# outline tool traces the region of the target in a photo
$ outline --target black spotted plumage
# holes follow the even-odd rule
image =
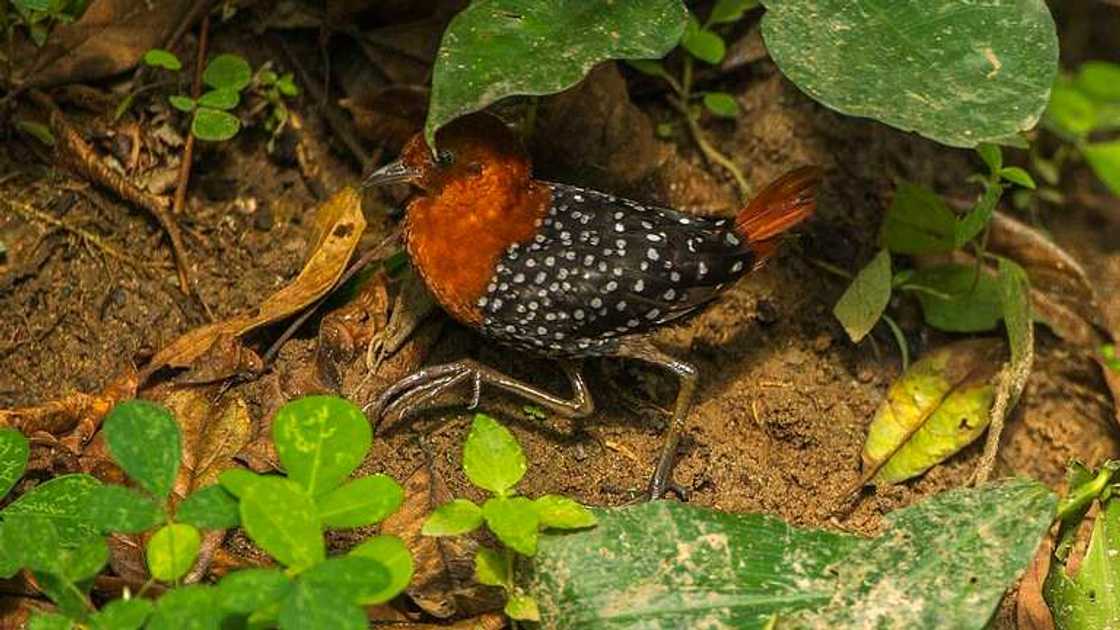
[[[557,357],[599,356],[612,353],[624,337],[639,334],[693,313],[752,267],[756,256],[729,220],[698,217],[564,184],[549,183],[553,196],[549,214],[541,220],[533,240],[511,245],[497,263],[494,274],[477,305],[483,315],[483,332],[503,343]]]

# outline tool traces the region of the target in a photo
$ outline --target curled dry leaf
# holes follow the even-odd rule
[[[863,471],[860,485],[868,483],[888,485],[919,475],[963,448],[979,437],[990,422],[989,412],[995,395],[993,378],[1000,370],[1004,360],[1004,343],[993,338],[957,342],[933,351],[912,365],[889,389],[870,426],[862,455]]]
[[[166,0],[159,2],[140,0],[94,0],[76,22],[55,27],[43,47],[36,47],[30,42],[24,42],[12,58],[18,62],[24,62],[16,72],[17,82],[34,86],[50,86],[68,83],[91,81],[118,74],[135,66],[147,50],[162,47],[173,32],[188,16],[194,0]],[[201,11],[193,16],[201,19]]]
[[[323,297],[335,284],[345,269],[366,225],[361,209],[361,200],[357,190],[346,186],[318,208],[315,217],[316,241],[309,259],[301,272],[294,281],[267,298],[256,308],[247,313],[189,331],[158,352],[141,374],[144,380],[162,367],[189,367],[212,347],[216,341],[226,335],[239,336],[264,325],[286,317]]]
[[[119,401],[135,397],[138,385],[138,375],[134,369],[128,368],[100,392],[94,394],[74,393],[62,399],[36,406],[9,410],[0,410],[0,427],[12,427],[28,435],[38,432],[44,432],[57,436],[71,433],[62,440],[75,453],[79,453],[82,447],[95,432],[105,414]]]
[[[434,509],[453,498],[443,479],[426,465],[416,470],[404,483],[405,500],[398,511],[381,523],[381,533],[395,535],[403,540],[414,558],[414,575],[406,593],[425,612],[442,619],[458,615],[475,615],[502,608],[502,595],[499,589],[478,584],[474,579],[474,556],[479,545],[469,537],[428,537],[421,534],[422,523]]]

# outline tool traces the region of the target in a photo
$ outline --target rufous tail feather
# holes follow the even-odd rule
[[[736,218],[736,226],[739,232],[746,237],[756,256],[756,268],[775,254],[782,234],[811,217],[816,207],[815,193],[821,177],[821,168],[814,166],[806,166],[790,171],[771,183],[753,198]]]

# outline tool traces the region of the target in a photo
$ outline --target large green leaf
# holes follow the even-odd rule
[[[762,31],[769,53],[786,76],[809,95],[829,107],[851,115],[866,116],[951,146],[973,147],[982,142],[996,142],[1035,126],[1045,106],[1058,69],[1058,44],[1054,22],[1043,0],[990,0],[983,3],[964,3],[957,0],[766,0]]]
[[[1120,564],[1115,560],[1120,553],[1120,501],[1110,498],[1094,521],[1089,545],[1075,575],[1069,576],[1065,562],[1054,561],[1045,583],[1045,596],[1053,613],[1058,630],[1078,630],[1111,629],[1120,627]]]
[[[314,497],[334,489],[360,464],[371,444],[372,432],[368,421],[362,411],[352,403],[336,396],[307,396],[288,403],[277,412],[273,425],[273,435],[278,454],[291,479],[299,484]]]
[[[95,532],[95,527],[83,509],[89,492],[100,483],[91,476],[82,474],[73,474],[54,478],[26,493],[0,512],[0,519],[13,515],[21,515],[45,518],[53,524],[62,545],[67,546],[76,544]]]
[[[321,528],[313,500],[296,483],[280,477],[262,476],[246,486],[240,498],[240,515],[242,525],[252,540],[294,573],[307,568],[323,560],[326,555]]]
[[[525,455],[515,437],[503,426],[492,418],[483,414],[476,414],[470,431],[464,443],[463,454],[463,470],[473,484],[497,495],[508,495],[525,474],[527,467]]]
[[[598,528],[543,536],[529,576],[529,590],[538,600],[545,628],[656,628],[711,627],[762,628],[777,614],[779,626],[825,628],[983,628],[1006,590],[1026,567],[1053,518],[1056,497],[1041,484],[1025,479],[947,492],[886,516],[885,532],[871,540],[831,531],[796,529],[771,516],[728,514],[668,501],[597,511]]]
[[[645,59],[662,57],[676,45],[683,33],[688,14],[681,0],[614,0],[610,2],[588,2],[584,0],[476,0],[452,20],[443,37],[433,71],[432,92],[425,132],[429,145],[434,147],[435,132],[441,126],[462,115],[479,110],[502,98],[513,95],[540,95],[558,92],[575,84],[596,64],[609,59]]]
[[[180,431],[170,411],[166,408],[153,402],[137,399],[119,403],[109,413],[104,424],[103,431],[110,451],[114,459],[136,483],[158,497],[167,497],[180,466]]]

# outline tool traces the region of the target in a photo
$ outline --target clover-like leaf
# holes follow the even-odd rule
[[[373,524],[381,521],[399,508],[403,499],[403,491],[399,484],[384,473],[362,477],[352,480],[317,498],[316,502],[320,519],[325,527],[338,528],[351,528]]]
[[[150,497],[125,487],[116,485],[103,485],[92,489],[87,498],[84,509],[87,517],[103,532],[126,533],[139,533],[149,530],[163,521],[164,516],[162,508]]]
[[[177,508],[176,521],[190,524],[203,529],[225,529],[240,525],[239,506],[236,497],[220,485],[212,485],[193,492],[184,499]]]
[[[531,556],[536,553],[539,536],[540,519],[532,501],[524,497],[494,497],[486,501],[483,506],[483,515],[488,527],[504,545],[523,555]]]
[[[228,88],[218,88],[209,91],[201,95],[196,103],[200,106],[223,110],[229,110],[234,108],[240,103],[240,93],[236,90]]]
[[[222,610],[218,604],[218,593],[216,587],[197,584],[172,588],[164,593],[156,602],[154,611],[151,615],[146,626],[146,630],[172,630],[213,629],[220,628],[222,621]]]
[[[509,587],[510,583],[509,567],[505,557],[500,551],[482,546],[475,555],[474,564],[475,568],[474,573],[476,581],[484,585]]]
[[[1058,41],[1053,18],[1043,0],[994,0],[962,10],[958,0],[928,0],[924,2],[884,2],[880,0],[766,0],[761,30],[769,53],[785,76],[813,98],[845,114],[869,117],[951,146],[974,147],[983,142],[998,142],[1035,126],[1045,108],[1058,68]]]
[[[326,556],[320,525],[313,500],[299,485],[288,479],[263,475],[246,486],[240,498],[241,524],[252,540],[271,555],[294,572],[307,568],[323,560]]]
[[[95,526],[83,511],[89,492],[100,484],[92,476],[81,474],[59,476],[46,482],[25,493],[0,512],[0,517],[7,519],[16,516],[40,517],[51,523],[57,533],[60,545],[74,545],[97,531]]]
[[[252,79],[252,69],[244,58],[234,54],[221,54],[212,59],[205,69],[202,78],[204,83],[212,88],[239,91],[248,86]]]
[[[224,111],[206,107],[201,107],[196,112],[192,122],[191,133],[199,140],[218,142],[228,140],[237,134],[241,126],[240,120],[235,116]]]
[[[143,57],[143,62],[148,66],[161,68],[172,71],[177,71],[181,70],[182,66],[181,62],[175,54],[169,51],[161,49],[151,49],[146,52]]]
[[[277,412],[273,425],[273,436],[278,454],[290,478],[315,497],[335,489],[360,463],[371,446],[372,434],[368,420],[359,408],[346,400],[332,396],[309,396],[286,404]]]
[[[218,598],[221,606],[224,610],[242,614],[249,614],[282,600],[292,586],[291,580],[280,570],[273,568],[250,568],[232,572],[223,577],[218,584]]]
[[[29,456],[29,444],[26,438],[19,431],[9,428],[0,428],[0,500],[5,496],[22,475],[26,468]]]
[[[507,495],[523,476],[527,469],[526,459],[519,443],[507,429],[492,418],[483,414],[476,414],[463,448],[463,470],[474,485],[499,495]]]
[[[137,630],[143,626],[145,622],[154,610],[154,605],[149,599],[135,597],[130,599],[114,599],[109,602],[91,617],[91,625],[96,630]]]
[[[717,64],[722,61],[726,53],[726,46],[722,38],[717,34],[702,27],[694,17],[690,17],[680,41],[681,46],[694,57],[710,64]]]
[[[556,495],[546,495],[533,500],[533,506],[537,513],[541,527],[556,529],[577,529],[594,526],[597,522],[595,515],[587,508],[575,501],[567,497]]]
[[[412,578],[414,568],[412,558],[406,545],[400,538],[390,535],[382,535],[369,538],[351,550],[348,555],[370,558],[377,561],[388,571],[389,579],[386,585],[380,589],[369,589],[359,598],[362,605],[374,605],[387,602],[405,590]]]
[[[477,110],[510,95],[540,95],[558,92],[575,84],[595,65],[608,59],[642,59],[661,58],[679,42],[688,13],[680,0],[615,0],[611,2],[587,2],[583,0],[558,0],[547,2],[525,2],[521,0],[476,0],[454,18],[445,31],[433,70],[431,99],[424,133],[429,145],[435,147],[435,130],[458,117]]]
[[[718,116],[734,119],[739,115],[739,106],[734,97],[729,94],[722,92],[706,92],[703,97],[703,102],[706,109],[710,112]]]
[[[179,579],[190,570],[197,558],[201,543],[200,533],[193,526],[182,523],[173,523],[164,526],[155,532],[146,544],[146,557],[149,570],[154,578],[169,582]]]
[[[437,507],[428,517],[425,521],[422,528],[422,534],[428,536],[443,536],[460,535],[472,531],[480,526],[483,522],[482,509],[477,505],[468,499],[458,498]]]
[[[179,469],[181,453],[181,439],[179,427],[168,409],[153,402],[136,399],[117,404],[109,413],[104,423],[103,430],[108,447],[114,459],[133,481],[159,498],[167,497]]]

